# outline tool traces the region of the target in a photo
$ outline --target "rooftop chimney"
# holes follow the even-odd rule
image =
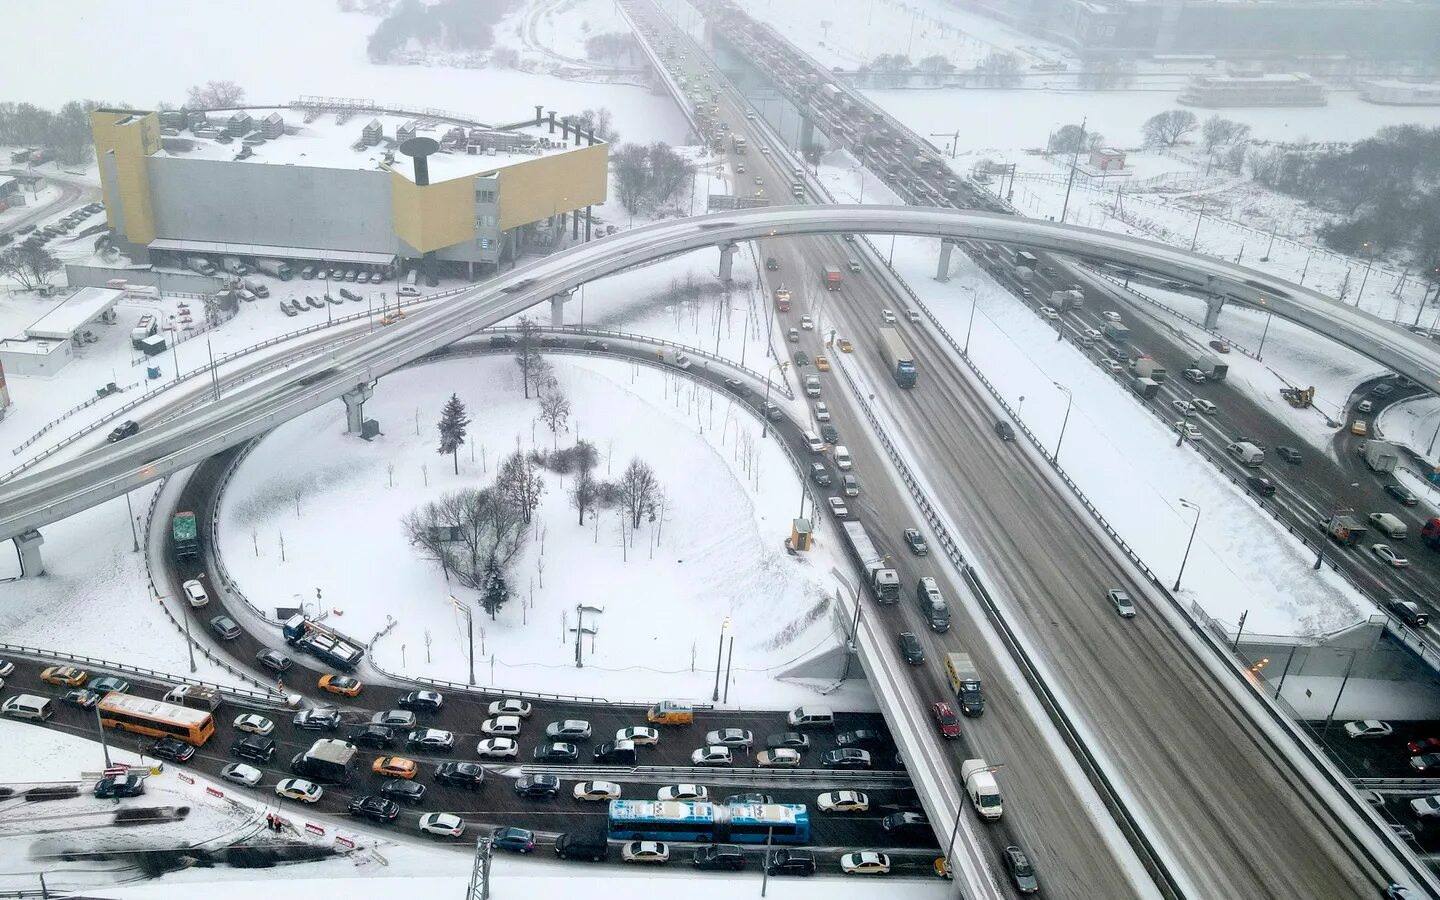
[[[539,127],[542,123],[543,115],[542,113],[543,105],[537,104],[535,107],[535,121],[534,123],[535,127]]]

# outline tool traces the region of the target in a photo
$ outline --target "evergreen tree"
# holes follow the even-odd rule
[[[451,453],[455,472],[458,476],[458,449],[466,440],[467,428],[470,423],[463,402],[459,401],[458,394],[453,394],[442,410],[442,417],[438,425],[440,444],[437,452],[442,455],[446,453]]]
[[[496,613],[510,597],[510,591],[501,566],[493,557],[486,565],[483,586],[484,590],[481,600],[482,606],[491,616],[493,621],[496,617]]]

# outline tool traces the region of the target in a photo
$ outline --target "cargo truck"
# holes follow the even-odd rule
[[[1050,296],[1050,305],[1056,309],[1063,312],[1069,309],[1079,309],[1084,307],[1084,295],[1080,289],[1053,290]]]
[[[861,522],[845,521],[841,525],[852,560],[858,565],[864,574],[866,586],[875,600],[883,604],[899,603],[901,589],[898,571],[885,565],[885,557],[875,548]]]
[[[147,313],[141,316],[136,326],[132,329],[131,336],[132,346],[138,350],[145,339],[158,333],[158,321],[155,315]]]
[[[216,274],[217,270],[214,264],[209,260],[202,256],[191,256],[186,259],[186,266],[191,269],[203,275],[212,276]]]
[[[786,312],[790,310],[791,306],[791,292],[782,286],[776,289],[774,296],[775,307],[778,312]]]
[[[286,621],[282,628],[285,640],[292,646],[317,658],[342,671],[350,671],[360,662],[365,652],[363,645],[299,614]]]
[[[917,371],[913,356],[895,328],[880,328],[879,334],[882,357],[897,384],[903,388],[912,388],[917,380]]]
[[[222,702],[220,693],[214,688],[196,685],[182,685],[170,689],[164,696],[165,702],[196,709],[204,710],[212,713],[220,707]]]
[[[267,286],[256,278],[246,277],[241,279],[241,284],[244,289],[249,291],[259,298],[268,298],[270,293]]]
[[[1205,375],[1207,380],[1214,381],[1223,381],[1228,373],[1228,364],[1222,362],[1215,356],[1208,354],[1202,354],[1191,361],[1191,367],[1199,370]]]
[[[827,290],[834,291],[839,290],[843,282],[843,274],[838,266],[831,265],[823,266],[822,275],[822,281]]]
[[[980,717],[983,713],[985,702],[982,683],[978,671],[967,653],[951,653],[946,656],[945,668],[948,680],[957,698],[962,714],[971,717]]]
[[[255,263],[259,271],[282,280],[289,280],[293,274],[293,270],[289,263],[274,258],[258,258]]]
[[[1120,343],[1128,342],[1131,335],[1130,330],[1123,323],[1115,322],[1107,322],[1103,328],[1103,332],[1107,338],[1115,342]]]
[[[1388,473],[1395,470],[1398,459],[1398,452],[1394,446],[1386,442],[1377,440],[1370,440],[1361,443],[1358,448],[1358,452],[1369,468],[1376,473]]]
[[[252,271],[250,267],[242,262],[238,257],[232,256],[225,256],[222,260],[222,264],[225,271],[236,276],[243,276],[248,274]]]
[[[200,548],[196,514],[190,511],[179,511],[172,518],[172,552],[175,559],[181,561],[195,558],[199,556]]]
[[[1345,546],[1357,545],[1368,530],[1355,519],[1349,516],[1337,515],[1326,521],[1320,522],[1321,526],[1332,539]]]
[[[1015,267],[1022,267],[1031,269],[1032,271],[1038,267],[1038,258],[1028,251],[1014,250],[1012,261]]]
[[[1166,369],[1148,356],[1141,356],[1130,362],[1130,370],[1132,374],[1138,377],[1150,379],[1158,383],[1162,383],[1167,380],[1168,374]]]
[[[349,784],[357,765],[358,751],[355,746],[338,739],[321,739],[314,742],[310,749],[293,757],[291,763],[291,770],[295,774],[315,782]]]
[[[1157,396],[1159,389],[1159,383],[1149,378],[1141,378],[1132,378],[1132,389],[1143,398],[1147,400],[1152,399]]]
[[[746,138],[736,135],[732,137],[732,152],[738,155],[746,155],[747,143]]]

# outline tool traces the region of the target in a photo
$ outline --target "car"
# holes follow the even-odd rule
[[[1417,771],[1429,771],[1440,768],[1440,753],[1432,753],[1430,754],[1412,756],[1409,760],[1409,764],[1411,768]]]
[[[350,731],[346,737],[346,741],[357,746],[368,747],[374,749],[388,749],[393,745],[395,738],[394,730],[386,726],[373,723],[369,723]]]
[[[663,842],[644,840],[634,840],[622,845],[621,856],[623,862],[644,863],[664,863],[668,861],[670,853],[669,845]]]
[[[1276,486],[1271,480],[1265,477],[1252,475],[1246,478],[1246,483],[1249,488],[1257,494],[1263,497],[1273,496],[1276,492]]]
[[[817,486],[828,487],[834,482],[828,468],[822,463],[818,462],[814,462],[810,464],[811,478]]]
[[[766,739],[765,744],[767,749],[779,749],[783,748],[794,749],[803,752],[809,749],[810,743],[808,735],[796,732],[784,732],[769,735]]]
[[[274,723],[269,719],[256,714],[242,714],[233,721],[233,726],[236,730],[257,735],[270,735],[274,730]]]
[[[1207,415],[1214,415],[1218,413],[1218,407],[1212,402],[1202,398],[1195,398],[1190,401],[1196,409]]]
[[[1373,396],[1382,398],[1391,394],[1394,390],[1394,386],[1387,383],[1381,383],[1372,388],[1371,393]]]
[[[1117,614],[1123,618],[1133,618],[1137,613],[1132,599],[1126,590],[1119,589],[1109,589],[1107,593],[1107,598]]]
[[[892,866],[888,854],[876,851],[846,853],[840,857],[840,870],[845,874],[870,875],[882,875],[889,874]]]
[[[897,317],[893,310],[887,309],[882,309],[881,312],[882,324],[892,325],[897,324]]]
[[[1385,492],[1395,498],[1404,506],[1414,506],[1418,504],[1418,497],[1397,482],[1391,482],[1384,485]]]
[[[831,365],[826,355],[818,354],[814,358],[814,364],[818,371],[831,371]]]
[[[107,437],[107,443],[114,443],[139,433],[140,428],[139,424],[132,420],[126,420],[112,430]]]
[[[756,754],[755,761],[757,766],[771,768],[795,768],[801,765],[801,755],[797,750],[782,748],[762,751]]]
[[[682,801],[708,801],[708,789],[704,786],[691,783],[664,786],[657,791],[657,799],[661,801],[675,800]]]
[[[792,343],[798,343],[800,339],[799,329],[793,327],[787,330],[787,340]]]
[[[733,764],[733,759],[731,749],[725,746],[707,746],[695,750],[691,755],[691,766],[729,766]]]
[[[312,804],[320,800],[324,793],[323,787],[310,781],[297,778],[286,778],[278,782],[275,787],[275,794],[280,798],[293,800],[307,804]]]
[[[385,777],[409,780],[414,779],[417,773],[418,767],[415,761],[404,757],[386,755],[376,758],[371,767],[372,773]]]
[[[568,762],[577,760],[579,755],[578,747],[574,744],[566,742],[549,741],[537,746],[533,752],[533,758],[538,762]]]
[[[810,362],[810,358],[806,352],[802,350],[798,350],[792,355],[797,368],[807,366]]]
[[[867,749],[882,749],[890,746],[890,741],[882,732],[869,728],[858,728],[850,731],[838,733],[835,738],[837,747],[855,747]]]
[[[397,701],[397,705],[400,709],[419,712],[438,712],[443,706],[443,695],[436,691],[428,690],[406,692]]]
[[[584,781],[576,784],[572,791],[573,799],[580,801],[606,801],[618,799],[622,796],[622,789],[617,783],[606,781]]]
[[[489,339],[490,347],[501,348],[515,347],[519,344],[517,340],[513,335],[503,334],[498,335],[492,335]]]
[[[513,789],[518,796],[534,799],[550,799],[558,796],[561,785],[560,780],[557,776],[545,774],[536,774],[532,775],[523,775],[514,782]]]
[[[359,796],[349,804],[348,810],[351,815],[369,819],[381,823],[388,823],[393,821],[400,815],[400,807],[395,801],[376,795]]]
[[[93,709],[103,696],[99,693],[86,687],[68,690],[61,698],[65,702],[87,710]]]
[[[427,793],[427,788],[424,784],[417,781],[393,778],[387,778],[382,785],[381,792],[382,796],[401,802],[412,804],[422,803]]]
[[[771,256],[766,258],[765,263],[765,267],[767,271],[778,271],[780,267],[778,261],[775,257]]]
[[[1390,737],[1393,733],[1393,727],[1387,722],[1376,720],[1361,720],[1344,723],[1343,729],[1347,736],[1353,739],[1376,739]]]
[[[915,665],[922,665],[925,661],[925,655],[923,646],[916,635],[912,632],[907,631],[899,633],[897,638],[899,647],[903,657],[908,664]]]
[[[454,750],[455,740],[455,735],[449,731],[429,728],[412,730],[407,736],[406,744],[408,748],[426,750],[434,752],[448,752]]]
[[[814,322],[812,317],[808,315],[802,315],[800,319],[800,328],[803,330],[814,330]]]
[[[263,667],[277,673],[285,672],[292,666],[292,660],[288,657],[273,649],[265,649],[258,652],[255,658]]]
[[[837,344],[841,352],[848,353],[853,352],[853,343],[848,339],[842,338],[837,341]]]
[[[1402,568],[1410,566],[1409,559],[1399,556],[1388,544],[1380,543],[1372,544],[1370,549],[1374,554],[1393,568]]]
[[[871,754],[867,751],[854,748],[837,748],[825,752],[821,757],[821,765],[826,768],[847,769],[870,769],[872,765]]]
[[[150,755],[166,761],[177,763],[184,763],[191,759],[196,751],[195,747],[172,736],[166,736],[157,741],[150,749]]]
[[[1363,399],[1357,405],[1357,411],[1361,413],[1368,413],[1373,411],[1373,402],[1369,399]]]
[[[73,666],[51,666],[42,670],[40,677],[43,682],[60,686],[73,687],[84,686],[89,677],[88,673]]]
[[[755,113],[751,112],[746,112],[745,118],[749,121],[755,121],[756,117]]]
[[[739,728],[730,727],[709,731],[705,738],[706,745],[717,745],[731,747],[740,747],[748,749],[753,745],[753,735],[750,731]]]
[[[1302,454],[1297,449],[1287,446],[1277,446],[1275,449],[1277,454],[1280,458],[1288,463],[1295,465],[1301,464],[1303,460]]]
[[[1192,424],[1187,421],[1181,420],[1173,423],[1172,427],[1176,431],[1183,434],[1186,438],[1193,441],[1200,439],[1201,435],[1200,431]]]
[[[829,422],[831,418],[827,404],[823,401],[816,401],[814,404],[814,414],[817,422]]]
[[[849,511],[842,497],[832,496],[827,498],[827,502],[833,514],[839,518],[848,518]]]
[[[567,741],[588,740],[591,736],[591,726],[589,722],[584,720],[566,720],[550,723],[545,730],[546,736],[552,739]]]
[[[236,639],[242,634],[241,630],[237,623],[229,617],[224,615],[220,615],[212,618],[209,622],[210,629],[221,639],[227,641]]]
[[[486,770],[479,763],[471,762],[447,762],[440,763],[435,774],[435,782],[472,790],[479,790],[483,784]]]
[[[478,756],[485,758],[515,758],[518,753],[518,744],[514,739],[500,737],[483,739],[478,742],[476,750]]]
[[[881,825],[882,829],[888,834],[900,835],[904,834],[921,835],[930,831],[930,821],[923,812],[904,811],[890,814],[882,818]]]
[[[728,844],[713,844],[700,847],[696,850],[692,859],[692,865],[698,870],[719,870],[738,871],[744,869],[746,861],[743,851],[739,846]]]
[[[786,875],[796,875],[807,877],[814,874],[817,868],[813,853],[809,850],[782,848],[772,851],[766,863],[766,873],[773,876]]]
[[[292,725],[302,730],[317,731],[329,731],[337,728],[340,721],[339,711],[333,708],[311,708],[302,710],[296,713],[292,720]]]
[[[529,702],[517,699],[508,698],[490,702],[488,709],[489,716],[513,715],[523,719],[531,717],[532,707]]]
[[[922,321],[919,311],[912,309],[906,309],[904,312],[908,321],[915,324],[920,324]]]
[[[504,736],[518,734],[521,727],[520,717],[507,715],[488,718],[483,721],[480,726],[480,733]]]
[[[371,723],[399,729],[413,729],[418,722],[414,713],[406,710],[397,710],[393,709],[375,713],[371,717]]]
[[[1191,401],[1180,399],[1171,400],[1171,406],[1178,412],[1183,415],[1188,416],[1192,413],[1194,408]]]
[[[1440,737],[1435,737],[1430,737],[1417,739],[1407,743],[1407,750],[1413,755],[1418,755],[1433,752],[1440,752]]]
[[[1001,852],[1002,864],[1019,894],[1033,894],[1039,892],[1039,884],[1032,865],[1028,857],[1020,847],[1013,845],[1005,847]]]
[[[1102,364],[1113,373],[1120,373],[1124,371],[1124,366],[1118,361],[1111,359],[1106,359]]]
[[[772,795],[761,793],[744,793],[727,796],[722,805],[726,806],[741,805],[763,805],[772,804],[776,801]]]
[[[209,602],[208,594],[200,581],[192,578],[182,583],[182,590],[192,608],[198,608],[206,606]]]
[[[777,421],[783,417],[783,412],[778,405],[767,401],[762,404],[761,411],[765,418],[771,421]]]
[[[745,385],[741,380],[733,378],[725,378],[724,383],[725,387],[729,390],[736,393],[744,393],[745,389]]]
[[[15,668],[13,663],[4,659],[0,659],[0,677],[8,677],[13,674]]]
[[[824,442],[831,444],[838,443],[840,439],[836,428],[831,423],[824,423],[820,425],[820,436]]]
[[[523,854],[531,852],[536,848],[535,833],[526,829],[506,826],[497,828],[492,832],[491,839],[493,847]]]
[[[637,745],[656,745],[659,741],[659,732],[656,728],[645,726],[633,726],[619,729],[615,735],[615,741],[630,741]]]
[[[608,342],[592,338],[585,340],[583,345],[585,349],[594,351],[607,352],[611,349]]]
[[[126,776],[106,777],[101,779],[94,785],[93,794],[96,798],[107,799],[116,799],[143,795],[145,791],[144,777],[139,775],[124,775]]]
[[[1399,598],[1388,598],[1384,604],[1387,609],[1408,625],[1415,628],[1426,627],[1431,616],[1416,603],[1411,601],[1405,601]]]
[[[1187,368],[1182,371],[1182,377],[1191,382],[1197,384],[1205,383],[1206,377],[1204,372],[1196,368]]]
[[[1010,423],[1003,420],[997,420],[994,425],[995,432],[1000,439],[1007,442],[1016,440],[1015,433]]]
[[[949,703],[945,701],[939,701],[932,704],[931,709],[933,719],[941,736],[948,739],[960,737],[959,718]]]
[[[464,834],[466,827],[465,821],[456,815],[448,813],[427,813],[420,816],[417,824],[420,831],[437,836],[450,837],[459,837]]]
[[[1118,322],[1122,321],[1121,313],[1111,310],[1107,310],[1102,312],[1103,317],[1107,320],[1113,322]]]
[[[220,776],[224,780],[250,787],[254,787],[260,784],[263,779],[263,773],[255,767],[241,763],[231,763],[222,768]]]
[[[918,529],[912,528],[906,528],[903,534],[904,541],[914,556],[924,556],[928,555],[928,545]]]
[[[256,762],[269,763],[274,755],[277,745],[275,739],[256,734],[247,734],[230,747],[233,755]]]

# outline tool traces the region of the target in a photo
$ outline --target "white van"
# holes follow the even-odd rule
[[[421,296],[418,288],[410,285],[403,285],[397,289],[397,295],[400,297],[412,298]]]
[[[961,773],[966,793],[978,815],[983,819],[989,821],[999,820],[1003,814],[1003,805],[997,782],[989,765],[984,759],[970,759],[962,763]]]
[[[787,716],[787,720],[789,727],[796,729],[825,728],[834,726],[834,714],[829,708],[818,706],[801,706],[791,711]]]
[[[1373,513],[1368,516],[1369,522],[1373,527],[1382,532],[1392,539],[1401,540],[1407,538],[1408,532],[1406,523],[1390,513]]]
[[[823,452],[826,446],[823,440],[817,435],[812,432],[806,431],[803,436],[811,452],[818,453]]]
[[[833,447],[832,454],[835,463],[838,469],[842,471],[849,471],[852,467],[852,459],[846,446],[837,444]]]
[[[495,736],[514,737],[519,735],[521,730],[521,719],[517,716],[506,715],[487,718],[482,724],[480,730],[485,734]]]
[[[818,375],[806,375],[804,380],[806,397],[817,398],[821,396],[821,385]]]
[[[48,720],[53,714],[53,707],[50,700],[36,695],[22,694],[7,698],[0,706],[0,714],[11,718],[41,721]]]

